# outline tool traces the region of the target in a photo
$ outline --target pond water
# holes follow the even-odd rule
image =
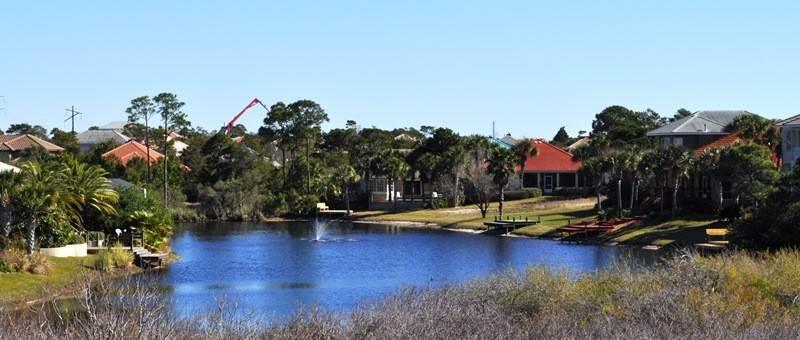
[[[346,312],[361,303],[369,303],[406,286],[428,287],[480,278],[510,268],[520,270],[532,265],[543,265],[575,275],[607,268],[620,258],[652,262],[656,258],[652,253],[631,248],[563,244],[556,241],[479,235],[441,230],[420,230],[381,225],[328,222],[317,227],[311,222],[282,222],[278,223],[212,223],[183,225],[176,233],[171,245],[181,259],[166,269],[149,274],[169,294],[177,311],[185,316],[215,307],[218,299],[237,303],[241,310],[255,311],[278,318],[288,315],[302,305],[318,305],[327,310]]]

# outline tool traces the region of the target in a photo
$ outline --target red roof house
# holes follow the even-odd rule
[[[529,157],[525,164],[523,179],[523,187],[529,188],[536,187],[540,188],[546,193],[552,192],[555,189],[561,187],[578,187],[586,185],[584,179],[580,176],[579,172],[582,167],[582,163],[574,160],[572,154],[542,139],[535,139],[531,141],[533,145],[538,151],[538,155],[534,157]]]
[[[146,146],[134,140],[129,140],[129,141],[103,154],[101,158],[105,159],[116,158],[123,166],[127,166],[128,162],[135,158],[141,158],[146,160],[148,157],[148,152]],[[149,151],[149,160],[150,164],[156,164],[164,155],[156,151],[151,147]]]
[[[0,160],[5,161],[9,161],[21,156],[24,152],[39,148],[49,153],[59,153],[64,151],[63,148],[38,137],[28,134],[24,134],[20,135],[0,135]]]

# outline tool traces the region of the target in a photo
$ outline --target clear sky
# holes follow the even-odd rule
[[[65,129],[65,109],[71,105],[86,113],[77,123],[77,130],[124,118],[126,105],[135,97],[173,91],[185,102],[190,121],[211,130],[220,127],[255,96],[269,103],[307,98],[319,102],[332,118],[326,128],[342,126],[351,118],[363,126],[394,127],[429,125],[450,127],[460,132],[490,134],[492,121],[496,121],[498,133],[550,138],[563,125],[572,134],[589,127],[593,116],[607,106],[617,104],[640,110],[650,108],[666,116],[683,107],[691,109],[746,109],[772,119],[799,113],[798,85],[800,72],[800,1],[564,1],[474,2],[462,1],[113,1],[3,2],[0,6],[0,97],[0,128],[22,121]],[[251,130],[258,129],[265,111],[255,108],[241,121]]]

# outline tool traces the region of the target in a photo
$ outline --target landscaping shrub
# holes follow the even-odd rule
[[[119,249],[113,248],[110,252],[110,258],[112,263],[115,268],[122,269],[126,269],[133,265],[134,255],[129,251],[125,249]]]
[[[556,189],[552,195],[558,196],[571,197],[585,197],[590,195],[590,189],[584,188],[566,187],[562,187]]]
[[[101,250],[97,252],[93,266],[95,270],[107,272],[113,270],[113,260],[110,252],[106,250]]]
[[[25,272],[33,274],[42,275],[48,274],[51,267],[47,256],[37,253],[28,256],[25,251],[18,248],[9,248],[0,252],[0,272]]]
[[[543,196],[543,192],[541,188],[526,188],[525,190],[530,198],[540,197]]]
[[[505,201],[512,201],[526,199],[530,197],[529,192],[525,190],[510,190],[504,192],[504,197]]]

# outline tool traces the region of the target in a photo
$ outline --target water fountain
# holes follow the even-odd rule
[[[326,232],[327,226],[327,222],[316,217],[313,223],[314,227],[314,241],[319,242],[323,241]]]

